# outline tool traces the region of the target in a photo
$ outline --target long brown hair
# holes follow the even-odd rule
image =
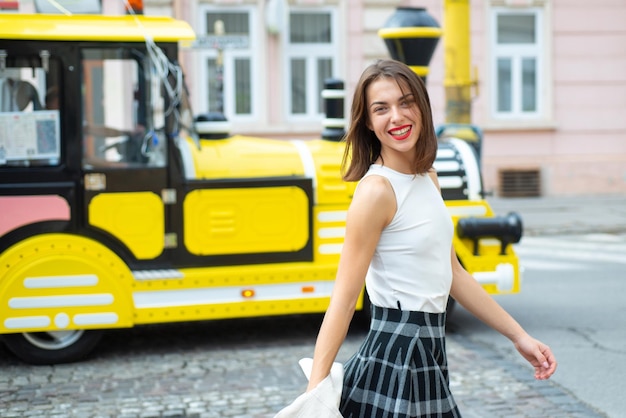
[[[409,67],[399,61],[391,60],[380,60],[365,69],[358,82],[354,94],[351,109],[351,123],[345,138],[346,144],[342,165],[343,179],[347,181],[356,181],[362,178],[381,153],[381,143],[373,131],[368,128],[367,88],[375,81],[384,78],[395,79],[403,93],[407,88],[413,94],[418,110],[421,114],[421,130],[416,146],[416,154],[415,173],[424,174],[431,168],[436,157],[437,147],[437,140],[432,119],[432,114],[429,97],[424,82]]]

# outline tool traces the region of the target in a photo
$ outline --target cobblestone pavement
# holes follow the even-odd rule
[[[300,316],[147,326],[109,332],[89,359],[79,363],[51,366],[30,366],[19,362],[1,346],[0,351],[0,417],[199,417],[226,417],[253,418],[270,417],[304,391],[306,381],[297,364],[298,359],[311,355],[321,315]],[[480,346],[455,332],[448,332],[448,352],[451,371],[451,386],[465,418],[490,417],[604,417],[550,381],[539,382],[532,379],[532,370],[511,359],[502,357],[488,347]],[[350,332],[338,356],[338,361],[345,361],[355,351],[366,332],[361,323]]]

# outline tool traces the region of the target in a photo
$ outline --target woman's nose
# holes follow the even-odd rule
[[[391,116],[391,121],[393,122],[397,122],[402,120],[403,116],[399,108],[395,106],[394,106],[390,108]]]

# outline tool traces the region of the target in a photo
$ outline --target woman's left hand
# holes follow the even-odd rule
[[[557,366],[557,363],[551,350],[548,346],[527,334],[513,343],[518,352],[535,368],[535,378],[539,380],[544,380],[550,378],[555,371]]]

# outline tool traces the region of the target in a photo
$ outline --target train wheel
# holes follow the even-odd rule
[[[64,363],[73,362],[81,359],[88,355],[95,347],[100,340],[103,334],[103,330],[66,330],[62,331],[56,331],[10,334],[6,334],[2,337],[5,344],[10,351],[23,361],[30,364],[41,365]]]

